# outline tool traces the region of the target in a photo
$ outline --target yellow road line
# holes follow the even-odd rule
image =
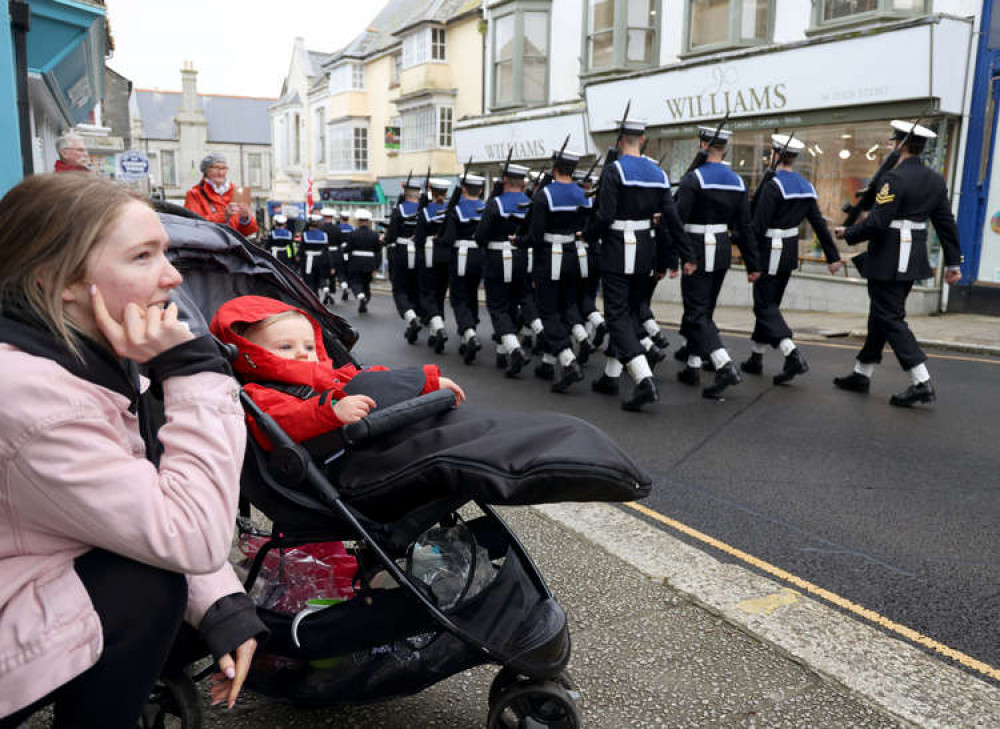
[[[949,658],[970,669],[996,680],[1000,680],[1000,670],[959,651],[936,641],[906,626],[895,622],[873,611],[775,566],[638,503],[631,502],[624,505],[634,510],[757,568],[841,608],[866,619],[917,644]]]

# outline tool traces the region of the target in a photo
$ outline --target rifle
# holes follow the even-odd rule
[[[791,141],[794,136],[794,132],[788,136],[788,138],[777,155],[772,155],[772,159],[754,192],[753,196],[750,202],[751,216],[755,210],[759,194],[775,175],[776,169],[781,157],[786,151]]]
[[[582,182],[585,183],[589,180],[591,176],[596,169],[602,159],[602,155],[599,154],[583,178]]]
[[[614,146],[610,147],[605,154],[605,164],[609,165],[613,163],[617,160],[619,152],[618,147],[624,133],[624,125],[627,120],[629,111],[630,110],[631,100],[628,100],[624,113],[619,125],[618,135]]]
[[[430,184],[431,170],[428,166],[424,187],[418,202],[418,207],[421,211],[428,205],[431,199]]]
[[[460,182],[452,192],[452,194],[448,202],[446,213],[450,214],[457,206],[460,200],[462,194],[462,190],[466,182],[468,171],[472,161],[471,155],[464,169],[462,177]]]
[[[917,124],[921,121],[923,117],[919,117],[898,146],[893,149],[885,158],[866,187],[856,192],[854,197],[858,200],[853,204],[845,203],[841,209],[847,214],[842,226],[846,227],[852,225],[856,222],[862,212],[870,210],[874,204],[876,195],[884,176],[896,166],[900,156],[899,151],[910,139]]]
[[[541,190],[552,182],[555,166],[565,150],[571,135],[568,133],[557,154],[553,156],[552,168],[544,173],[532,191],[532,198]],[[530,223],[533,207],[533,202],[519,204],[519,208],[523,206],[527,208],[527,212],[522,220],[518,230],[518,235],[525,235],[530,229]]]
[[[706,162],[708,154],[708,150],[713,146],[718,139],[722,129],[729,118],[731,112],[728,112],[717,127],[707,147],[704,149],[699,148],[693,160],[685,172],[685,174],[689,173],[702,165]]]
[[[405,182],[398,197],[397,204],[402,204],[405,200],[406,189],[409,187],[411,180],[412,174],[412,170],[410,170],[407,177]]]
[[[490,198],[497,197],[503,194],[504,180],[508,171],[511,159],[513,148],[512,144],[508,151],[501,175],[494,183],[490,194]]]

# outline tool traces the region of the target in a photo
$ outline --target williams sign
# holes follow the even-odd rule
[[[671,120],[680,123],[708,117],[719,117],[727,115],[737,116],[782,110],[787,106],[788,100],[786,95],[787,87],[783,82],[771,85],[714,91],[707,94],[667,98],[665,101]]]

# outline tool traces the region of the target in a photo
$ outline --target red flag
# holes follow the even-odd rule
[[[313,195],[313,179],[310,173],[307,182],[308,182],[306,198],[307,204],[307,215],[311,213],[313,209],[314,198]]]

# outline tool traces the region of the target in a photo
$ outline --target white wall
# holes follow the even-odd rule
[[[575,100],[580,97],[579,76],[581,72],[583,25],[583,12],[581,0],[552,0],[550,21],[549,84],[549,104]]]

